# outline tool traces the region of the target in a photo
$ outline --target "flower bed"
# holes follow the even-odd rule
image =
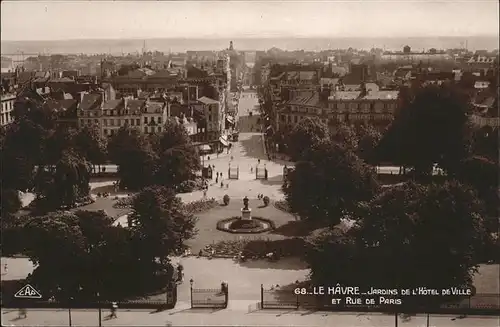
[[[236,220],[234,220],[229,226],[230,229],[254,229],[260,227],[261,225],[260,221],[254,219],[250,220],[246,220],[238,219]]]
[[[293,213],[287,201],[285,200],[281,200],[279,201],[275,201],[274,204],[275,207],[280,210],[289,213]]]
[[[252,217],[252,220],[242,220],[239,216],[234,216],[234,217],[223,219],[217,222],[217,229],[221,231],[238,234],[239,233],[249,234],[253,234],[262,233],[271,230],[275,228],[274,222],[268,219],[263,218],[259,217]]]
[[[182,193],[187,193],[195,191],[203,190],[205,185],[204,179],[198,176],[195,179],[182,182],[177,188],[177,192]]]
[[[188,212],[194,214],[200,213],[209,210],[218,206],[219,205],[215,198],[212,198],[208,199],[204,199],[191,202],[184,204],[184,209]]]
[[[23,209],[31,211],[34,215],[36,213],[41,214],[47,211],[53,211],[53,208],[47,207],[47,202],[45,198],[35,198],[29,205],[23,208]],[[85,196],[78,199],[73,205],[60,207],[59,210],[69,210],[74,209],[88,205],[94,203],[95,201],[91,196]]]
[[[123,198],[118,199],[116,203],[113,204],[113,208],[119,209],[130,208],[134,199],[133,195],[129,197]]]
[[[209,253],[213,250],[215,256],[234,257],[241,254],[250,259],[264,259],[268,253],[272,252],[277,253],[282,257],[291,257],[302,256],[305,249],[305,244],[303,239],[299,238],[294,238],[279,240],[270,240],[266,238],[252,239],[244,239],[238,240],[222,241],[206,246],[204,254]]]

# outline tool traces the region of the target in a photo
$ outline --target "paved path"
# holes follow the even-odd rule
[[[229,184],[228,188],[224,187],[220,188],[220,180],[215,185],[215,178],[212,182],[207,193],[207,197],[213,197],[220,200],[226,193],[233,197],[242,197],[256,198],[261,193],[268,196],[272,199],[278,200],[284,198],[281,189],[283,168],[285,164],[292,165],[283,161],[268,161],[265,153],[262,134],[256,131],[257,127],[258,107],[258,98],[255,91],[246,91],[241,94],[237,119],[240,133],[238,142],[234,142],[229,154],[225,154],[218,157],[215,155],[205,156],[204,161],[205,165],[215,165],[215,172],[222,172],[224,185]],[[178,195],[186,202],[197,200],[203,197],[203,191],[198,191]],[[268,169],[268,181],[255,179],[255,169],[257,166]],[[228,175],[229,165],[234,168],[239,167],[239,180],[228,180]],[[249,111],[253,112],[252,117],[248,116]],[[252,126],[256,126],[252,132],[251,128]]]
[[[109,320],[106,316],[110,313],[103,309],[103,317],[102,326],[244,326],[305,326],[312,327],[316,326],[341,327],[388,327],[395,326],[395,317],[389,315],[356,313],[337,314],[316,312],[271,310],[267,311],[255,311],[243,301],[240,306],[227,310],[212,311],[208,310],[189,310],[189,303],[183,303],[176,309],[155,313],[136,310],[132,311],[118,310],[118,318]],[[27,318],[17,319],[17,310],[2,310],[2,326],[69,326],[69,319],[68,310],[28,310]],[[476,317],[461,319],[456,319],[452,316],[431,316],[428,327],[499,327],[499,318],[491,317]],[[72,310],[72,326],[98,326],[98,310]],[[426,327],[427,316],[419,315],[408,320],[398,319],[398,327]]]

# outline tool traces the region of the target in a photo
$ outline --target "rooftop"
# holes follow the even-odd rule
[[[133,111],[141,110],[145,105],[146,104],[146,100],[131,99],[126,101],[126,109]]]
[[[88,94],[84,94],[80,104],[80,109],[83,110],[89,110],[94,109],[94,107],[98,104],[101,99],[101,95],[99,94],[94,94],[86,93]]]
[[[124,100],[118,99],[116,100],[109,100],[103,103],[102,109],[105,110],[113,110],[117,108],[122,102]]]
[[[77,101],[73,99],[66,99],[62,100],[48,100],[45,104],[48,108],[56,112],[66,111],[72,107],[77,105]]]
[[[72,79],[67,77],[61,77],[63,78],[58,78],[50,79],[49,82],[52,83],[73,83],[76,81]]]
[[[286,102],[285,104],[291,105],[312,106],[317,106],[319,102],[319,94],[316,92],[311,92],[307,94],[302,94]]]
[[[399,94],[399,91],[369,91],[365,96],[361,97],[361,91],[336,91],[333,95],[329,97],[329,100],[357,100],[355,99],[364,100],[396,100]]]

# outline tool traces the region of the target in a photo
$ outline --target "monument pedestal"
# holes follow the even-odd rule
[[[242,208],[241,211],[241,219],[244,220],[250,220],[252,219],[251,214],[251,210],[249,207],[248,209]]]

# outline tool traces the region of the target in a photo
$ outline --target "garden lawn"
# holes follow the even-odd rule
[[[217,230],[217,222],[222,219],[229,218],[235,216],[241,216],[241,209],[243,206],[242,199],[232,199],[227,207],[223,205],[202,213],[196,214],[199,219],[196,225],[198,232],[194,239],[187,241],[186,244],[190,246],[193,254],[197,253],[207,245],[224,240],[226,241],[238,239],[265,239],[274,240],[287,238],[284,236],[275,234],[271,231],[258,234],[233,234]],[[249,206],[252,210],[252,215],[272,220],[277,228],[295,220],[294,216],[290,214],[277,209],[271,204],[264,208],[262,201],[254,199],[249,201]]]
[[[96,211],[100,210],[104,210],[107,215],[115,219],[128,213],[131,211],[129,208],[114,208],[113,206],[117,201],[110,197],[106,198],[96,198],[94,203],[89,204],[84,206],[73,209],[73,211],[80,210]]]

